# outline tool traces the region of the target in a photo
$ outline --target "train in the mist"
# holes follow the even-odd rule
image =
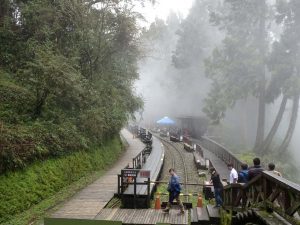
[[[176,126],[172,127],[171,126],[168,130],[170,139],[170,141],[176,142],[183,141],[184,139],[192,137],[193,138],[200,139],[206,132],[209,124],[209,120],[208,119],[204,117],[183,116],[181,117],[177,117],[176,120]],[[161,131],[162,136],[164,135],[163,131]]]

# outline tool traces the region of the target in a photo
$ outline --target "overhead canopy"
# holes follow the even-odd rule
[[[169,117],[165,116],[165,117],[157,121],[158,124],[167,125],[171,125],[176,123],[171,119]]]

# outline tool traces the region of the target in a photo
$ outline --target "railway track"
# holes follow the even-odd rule
[[[186,185],[188,183],[199,183],[199,178],[197,173],[197,169],[194,162],[193,154],[185,151],[182,143],[174,143],[170,141],[163,138],[158,137],[162,142],[166,149],[165,153],[166,155],[165,160],[165,164],[162,176],[162,181],[168,181],[169,179],[168,168],[175,168],[177,174],[182,178],[180,181],[184,183],[182,192],[183,194],[196,193],[200,192],[199,187]],[[185,201],[189,202],[189,196],[185,196]]]

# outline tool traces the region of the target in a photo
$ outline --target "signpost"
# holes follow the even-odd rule
[[[122,172],[121,173],[122,177],[137,177],[139,170],[135,169],[124,169],[120,171]]]

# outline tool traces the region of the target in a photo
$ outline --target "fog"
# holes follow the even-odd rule
[[[264,124],[263,128],[264,138],[268,136],[278,113],[283,96],[288,98],[281,121],[270,144],[266,144],[266,139],[261,142],[260,148],[266,150],[257,153],[271,161],[276,161],[280,155],[285,154],[292,165],[296,166],[300,161],[298,150],[300,146],[300,122],[293,107],[299,107],[296,103],[300,92],[300,79],[297,70],[300,63],[298,48],[300,42],[288,36],[289,32],[294,29],[297,35],[300,19],[300,15],[292,18],[284,9],[289,6],[294,15],[300,14],[300,6],[298,1],[285,1],[285,8],[278,5],[273,0],[254,3],[224,3],[220,0],[205,1],[194,1],[188,13],[178,11],[170,11],[159,18],[150,20],[141,39],[144,54],[139,63],[139,70],[140,78],[136,83],[136,92],[144,98],[143,122],[147,124],[153,123],[164,115],[173,118],[184,116],[205,116],[212,120],[207,134],[237,153],[254,150],[257,143],[258,121],[261,95],[260,82],[264,82]],[[280,169],[287,173],[292,169],[283,165]],[[263,48],[259,40],[265,40]],[[240,9],[235,11],[231,4],[235,4],[236,9]],[[258,12],[265,13],[263,18]],[[299,177],[293,180],[299,181]],[[262,21],[255,25],[258,20]],[[266,77],[261,81],[262,76]]]

